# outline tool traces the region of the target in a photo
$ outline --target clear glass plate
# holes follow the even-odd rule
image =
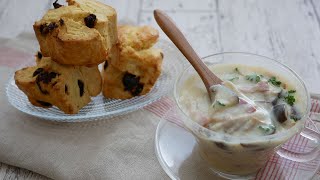
[[[47,109],[34,106],[28,101],[27,96],[23,92],[19,90],[15,83],[13,76],[8,81],[6,92],[9,102],[16,108],[24,113],[44,119],[63,122],[82,122],[108,118],[128,113],[143,107],[157,100],[172,91],[175,79],[182,70],[183,66],[181,62],[182,55],[173,44],[165,41],[159,41],[156,46],[157,47],[162,49],[164,54],[162,72],[155,85],[149,93],[143,96],[140,96],[125,100],[113,99],[106,99],[101,94],[95,97],[92,97],[92,101],[86,106],[82,108],[78,114],[70,115],[66,114],[55,107],[49,108]]]
[[[205,161],[199,156],[197,143],[193,135],[181,127],[165,119],[171,115],[165,115],[159,123],[156,131],[155,140],[155,150],[159,163],[171,179],[176,180],[193,180],[197,179],[206,180],[217,180],[224,179],[211,170]],[[274,171],[270,175],[266,175],[264,169],[261,169],[258,173],[255,179],[269,179],[272,177],[276,179],[300,180],[303,179],[317,179],[320,175],[319,168],[320,164],[320,156],[316,159],[310,162],[302,163],[294,162],[281,157],[276,154],[267,163],[265,168],[270,165],[276,163]],[[306,148],[301,147],[301,149],[308,151],[308,145],[304,144]],[[284,146],[289,145],[288,141]],[[319,175],[315,175],[318,171]]]

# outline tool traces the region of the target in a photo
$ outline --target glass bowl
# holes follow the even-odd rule
[[[285,65],[272,59],[263,56],[247,53],[227,52],[225,53],[215,54],[202,58],[207,65],[222,64],[241,64],[250,66],[261,67],[269,71],[276,76],[279,75],[290,82],[297,90],[297,96],[301,97],[305,97],[305,99],[302,103],[304,107],[302,118],[291,128],[283,132],[257,138],[247,137],[237,137],[225,134],[220,134],[203,127],[191,119],[184,110],[183,106],[179,103],[179,94],[183,84],[190,76],[196,74],[195,70],[191,67],[187,68],[180,76],[177,80],[174,89],[174,97],[183,117],[181,119],[184,125],[194,136],[198,144],[201,157],[207,162],[213,171],[222,176],[229,179],[240,178],[250,178],[254,177],[257,171],[264,166],[267,161],[276,151],[282,156],[288,159],[298,161],[308,161],[316,158],[319,153],[319,145],[312,152],[303,154],[294,153],[280,147],[293,136],[299,133],[303,130],[305,122],[307,121],[310,110],[310,97],[307,89],[303,81],[295,72]],[[304,129],[307,134],[308,129]],[[319,134],[314,136],[318,138]],[[316,140],[311,138],[309,139]]]

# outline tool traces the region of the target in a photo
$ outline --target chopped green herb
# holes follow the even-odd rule
[[[248,81],[249,79],[249,81],[257,83],[261,81],[262,75],[253,74],[251,75],[247,75],[245,76]]]
[[[240,72],[238,68],[237,67],[233,70],[236,72],[240,74]]]
[[[279,81],[275,78],[277,77],[272,77],[267,81],[269,82],[275,86],[280,87],[281,83],[281,81]]]
[[[288,93],[291,94],[296,92],[296,90],[289,90]]]
[[[297,116],[296,116],[293,115],[289,117],[292,119],[296,122],[297,121],[301,119]]]
[[[268,125],[261,125],[257,127],[262,130],[264,133],[270,135],[268,134],[273,134],[274,133],[276,129],[274,125],[270,124]]]
[[[288,92],[287,96],[284,97],[284,100],[291,106],[293,106],[295,101],[295,97],[289,93]]]
[[[236,76],[237,77],[230,78],[229,81],[238,80],[240,78]]]
[[[216,102],[221,106],[227,106],[219,101]]]

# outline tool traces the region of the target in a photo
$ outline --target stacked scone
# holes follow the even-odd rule
[[[41,20],[34,23],[34,31],[39,42],[41,51],[37,54],[36,59],[37,65],[33,67],[28,67],[20,70],[15,73],[15,80],[18,87],[26,94],[33,105],[43,107],[49,107],[54,105],[66,113],[71,114],[77,113],[81,108],[89,103],[92,96],[96,96],[101,92],[102,84],[102,80],[98,66],[100,63],[105,61],[111,49],[117,42],[116,11],[111,7],[92,0],[67,0],[69,6],[64,6],[54,3],[55,8],[48,11]]]
[[[29,100],[33,105],[47,108],[53,105],[68,114],[74,114],[79,112],[79,110],[90,102],[92,96],[97,96],[103,87],[103,95],[108,98],[115,98],[124,99],[148,93],[155,83],[161,72],[161,65],[163,57],[161,50],[152,48],[159,36],[157,30],[146,26],[141,27],[121,26],[117,31],[117,20],[116,11],[111,7],[93,0],[67,0],[68,6],[63,6],[57,3],[57,1],[53,4],[55,9],[51,9],[45,14],[41,20],[35,22],[33,27],[40,46],[41,51],[36,54],[36,66],[24,68],[15,72],[15,79],[16,85],[27,95]],[[103,73],[103,81],[97,65],[105,61]]]
[[[159,35],[158,31],[152,27],[146,26],[137,27],[133,26],[118,26],[118,40],[119,42],[116,48],[112,49],[110,56],[104,65],[103,76],[104,81],[103,92],[103,96],[110,98],[125,99],[140,95],[144,95],[150,91],[161,73],[161,67],[163,58],[163,54],[160,49],[151,47],[157,42]]]

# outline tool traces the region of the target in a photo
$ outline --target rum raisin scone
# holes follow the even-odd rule
[[[113,45],[117,43],[118,39],[117,34],[117,15],[115,9],[110,6],[104,4],[95,0],[67,0],[69,6],[74,6],[78,7],[83,10],[83,11],[88,12],[91,14],[95,14],[97,19],[96,23],[94,27],[96,29],[97,29],[104,38],[107,49],[111,49]]]
[[[88,8],[84,8],[77,4],[71,5],[69,6],[60,6],[56,9],[51,9],[45,14],[41,20],[35,22],[34,27],[35,33],[40,45],[40,48],[44,56],[52,57],[53,60],[61,64],[74,65],[96,65],[106,60],[108,53],[113,45],[112,43],[117,39],[113,38],[116,34],[116,25],[112,25],[116,22],[116,13],[114,9],[109,6],[101,4],[94,4]],[[91,0],[87,0],[83,2],[90,2],[92,5]],[[99,11],[95,9],[103,9]]]
[[[80,69],[79,70],[83,76],[83,79],[88,88],[88,93],[89,91],[90,96],[96,96],[101,93],[102,87],[102,79],[101,74],[99,70],[97,65],[95,66],[88,67],[86,66],[77,66],[59,65],[66,68]],[[49,57],[43,57],[44,61],[43,63],[42,61],[42,53],[40,52],[38,52],[36,56],[36,61],[37,65],[42,65],[40,64],[47,63],[49,66],[54,65],[58,65],[58,63],[51,62],[51,58]]]
[[[127,26],[123,26],[118,28],[119,29],[118,36],[119,37],[118,52],[115,50],[108,60],[105,63],[103,74],[104,83],[103,86],[103,95],[108,98],[112,98],[125,99],[140,95],[144,95],[150,91],[161,73],[161,68],[163,55],[160,49],[152,48],[152,45],[158,40],[158,32],[153,28],[145,26],[141,27]]]
[[[36,66],[24,68],[15,72],[15,80],[17,87],[27,95],[29,100],[33,105],[47,108],[53,105],[58,107],[61,110],[68,114],[74,114],[91,101],[90,97],[98,94],[97,90],[93,90],[94,88],[98,89],[101,84],[101,78],[99,74],[95,77],[99,79],[90,81],[85,77],[100,72],[94,67],[82,71],[80,66],[71,66],[61,65],[53,61],[48,57],[38,57]]]

